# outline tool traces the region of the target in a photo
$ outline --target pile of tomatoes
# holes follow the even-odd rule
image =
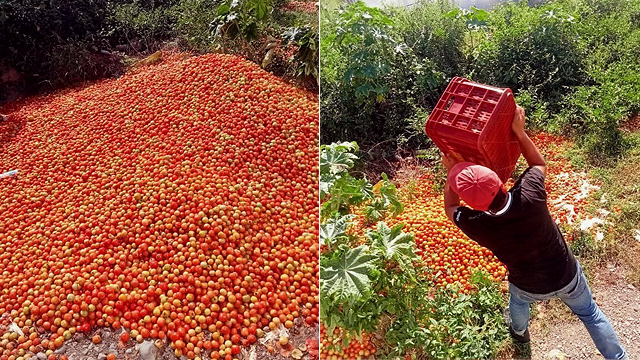
[[[375,358],[376,348],[372,343],[370,334],[363,333],[360,338],[351,338],[339,328],[335,328],[332,333],[327,334],[326,329],[321,325],[321,342],[320,346],[321,350],[320,355],[320,359],[331,360],[349,359],[358,360]],[[345,346],[343,342],[343,337],[347,337],[348,344]]]
[[[584,171],[576,171],[566,155],[572,144],[564,138],[543,133],[539,133],[532,139],[543,154],[548,164],[545,182],[548,198],[548,206],[553,218],[558,222],[571,225],[575,222],[589,216],[586,210],[592,194],[601,185],[596,179],[592,178]]]
[[[6,330],[0,342],[0,360],[26,356],[37,351],[57,349],[77,332],[85,333],[98,326],[124,330],[121,340],[168,339],[177,356],[233,359],[242,346],[253,344],[265,329],[291,325],[298,316],[310,325],[318,321],[318,96],[296,89],[239,57],[215,54],[189,58],[180,54],[167,56],[162,63],[133,71],[120,78],[6,105],[2,110],[10,119],[1,125],[0,172],[18,168],[19,175],[0,181],[0,314],[11,315],[4,320],[21,328],[25,335]]]

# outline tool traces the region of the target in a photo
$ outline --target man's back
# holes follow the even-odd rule
[[[525,291],[542,294],[556,291],[569,283],[576,274],[577,268],[576,262],[547,208],[543,173],[535,167],[529,167],[508,193],[507,206],[495,214],[459,206],[454,215],[455,224],[466,234],[481,245],[490,249],[509,269],[509,281]]]

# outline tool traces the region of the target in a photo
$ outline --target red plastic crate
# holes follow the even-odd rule
[[[516,106],[512,91],[508,88],[504,89],[476,83],[460,77],[454,77],[451,81],[429,117],[425,127],[425,131],[443,153],[455,152],[461,155],[465,160],[485,166],[495,171],[504,183],[509,178],[520,155],[520,149],[519,144],[512,131],[511,126]]]

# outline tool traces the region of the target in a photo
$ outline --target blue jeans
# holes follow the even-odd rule
[[[528,327],[530,314],[529,305],[534,302],[556,298],[560,298],[584,324],[596,346],[605,359],[624,359],[626,355],[609,321],[599,308],[593,299],[591,291],[579,263],[576,275],[568,285],[557,291],[546,294],[535,294],[526,292],[509,283],[510,298],[509,307],[512,328],[516,333],[523,334]]]

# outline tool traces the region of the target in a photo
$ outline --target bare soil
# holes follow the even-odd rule
[[[132,360],[143,359],[140,354],[141,344],[131,339],[124,347],[119,341],[119,337],[122,330],[105,329],[93,330],[87,334],[77,334],[71,339],[66,341],[61,348],[55,351],[56,354],[64,354],[71,360],[89,360],[104,359],[109,352],[115,354],[117,360]],[[313,350],[307,346],[307,339],[318,342],[319,332],[319,325],[311,327],[303,324],[302,319],[298,318],[294,327],[288,330],[289,344],[284,347],[277,345],[277,341],[263,341],[269,337],[258,339],[258,342],[249,348],[243,348],[237,358],[241,360],[284,360],[288,359],[303,360],[311,360],[318,359]],[[162,346],[157,348],[156,356],[149,359],[157,360],[173,360],[178,359],[167,341],[158,344]],[[100,334],[103,341],[99,344],[95,344],[91,341],[91,337],[96,334]],[[294,348],[300,350],[301,357],[297,358],[292,356]],[[274,352],[270,353],[266,347],[270,344],[274,346]],[[204,359],[209,359],[208,355],[200,355]]]
[[[531,334],[531,359],[542,359],[557,358],[549,355],[552,350],[558,350],[564,354],[567,359],[575,360],[580,359],[599,360],[604,359],[597,350],[586,329],[577,317],[558,299],[551,302],[544,302],[536,304],[530,328]],[[626,282],[623,275],[625,272],[621,265],[610,263],[597,269],[589,284],[599,307],[609,319],[630,359],[640,359],[640,289]]]

